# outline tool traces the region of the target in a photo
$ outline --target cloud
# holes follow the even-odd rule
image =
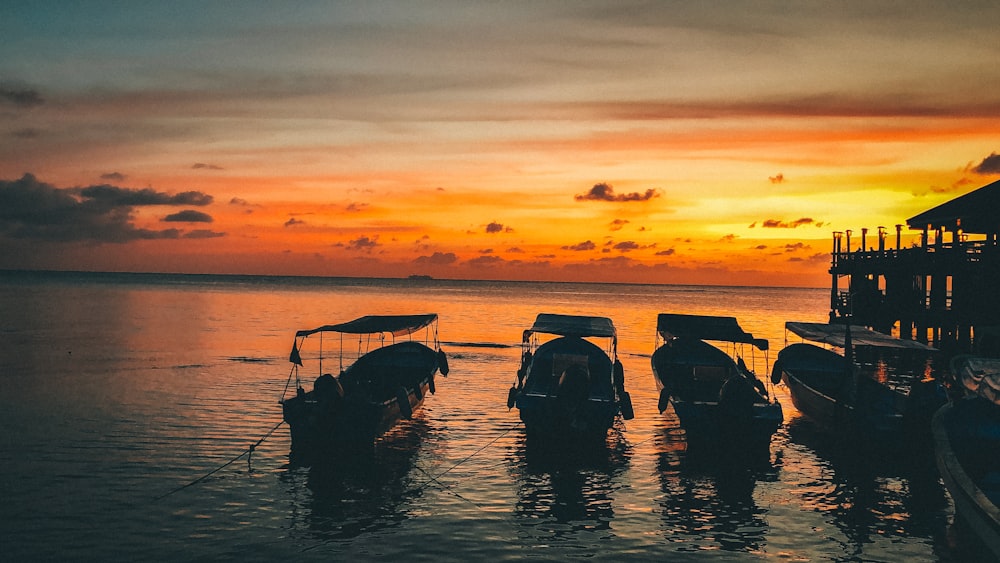
[[[769,177],[769,181],[773,184],[779,184],[783,182],[785,178],[784,179],[783,173],[779,173],[775,176]]]
[[[125,180],[126,176],[118,172],[111,172],[100,175],[100,179],[104,180],[121,182]]]
[[[786,244],[784,247],[786,252],[794,252],[798,250],[807,249],[811,248],[810,246],[805,244],[801,242],[797,242],[792,244]]]
[[[138,190],[103,184],[74,189],[82,196],[89,199],[97,204],[114,207],[123,206],[174,205],[184,205],[205,206],[213,203],[213,197],[202,192],[192,191],[171,195],[148,188]]]
[[[592,259],[587,263],[578,264],[574,263],[567,264],[563,267],[568,271],[579,271],[588,270],[594,265],[604,268],[620,268],[622,269],[630,267],[634,262],[632,259],[625,256],[618,256],[614,257],[605,257],[597,259]]]
[[[675,250],[674,248],[670,248],[665,250],[659,251],[654,254],[657,256],[669,256],[674,255],[676,251]]]
[[[136,190],[105,185],[69,188],[59,188],[40,181],[32,174],[25,174],[21,179],[8,181],[0,180],[0,236],[17,239],[68,242],[124,243],[135,240],[178,239],[181,233],[178,229],[153,230],[136,227],[132,220],[137,206],[186,204],[203,205],[212,202],[211,196],[198,192],[188,192],[172,195],[148,189]]]
[[[22,88],[18,88],[6,85],[0,85],[0,100],[20,108],[29,108],[41,105],[44,101],[38,91],[32,89]]]
[[[975,173],[983,175],[997,174],[1000,173],[1000,156],[994,152],[982,160],[983,161],[972,169]]]
[[[354,213],[356,212],[360,212],[370,204],[362,203],[352,202],[345,207],[345,211]]]
[[[622,229],[625,225],[629,223],[629,221],[624,219],[616,219],[611,222],[610,227],[610,231],[618,231]]]
[[[589,240],[577,244],[569,246],[564,246],[560,247],[564,250],[577,251],[588,251],[596,249],[596,244]]]
[[[183,235],[183,238],[190,239],[204,239],[224,237],[227,234],[222,232],[217,232],[205,229],[197,229],[189,232]]]
[[[639,244],[633,241],[623,241],[615,244],[613,248],[622,252],[627,252],[632,250],[636,250],[640,248]]]
[[[642,193],[634,192],[627,194],[614,194],[614,189],[610,184],[604,183],[597,183],[585,194],[579,194],[573,197],[577,201],[597,201],[624,202],[647,201],[659,196],[659,192],[655,189],[649,189]]]
[[[375,237],[362,236],[356,239],[349,241],[347,248],[353,250],[371,252],[371,250],[378,246],[378,235],[374,236]]]
[[[465,264],[476,267],[489,267],[501,264],[505,262],[503,258],[493,255],[485,255],[467,261]]]
[[[487,233],[498,233],[503,232],[510,233],[514,231],[513,228],[504,225],[494,221],[488,224],[485,229]]]
[[[975,182],[970,178],[963,176],[948,186],[933,185],[929,186],[926,190],[922,189],[916,189],[912,191],[913,195],[920,197],[926,196],[928,193],[941,194],[948,194],[956,191]],[[974,170],[979,167],[972,167],[971,163],[966,167],[966,171]],[[989,156],[984,161],[988,160]]]
[[[822,227],[825,222],[816,222],[811,218],[806,217],[790,222],[785,222],[781,220],[773,219],[769,219],[762,222],[761,225],[764,228],[796,228],[803,225],[814,225],[817,227]]]
[[[299,225],[304,225],[305,221],[300,220],[293,217],[284,223],[284,227],[291,227]]]
[[[169,215],[163,218],[163,222],[198,222],[209,223],[213,222],[212,216],[208,214],[194,210],[185,210]]]
[[[199,163],[195,163],[192,167],[192,169],[218,170],[224,170],[224,168],[213,164]]]
[[[429,256],[420,256],[413,261],[414,264],[425,265],[449,265],[454,263],[458,260],[456,254],[450,252],[446,253],[439,252],[435,252]]]

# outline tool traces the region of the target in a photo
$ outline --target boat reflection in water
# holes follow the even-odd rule
[[[290,512],[292,530],[322,541],[345,540],[397,527],[411,517],[409,506],[418,505],[424,489],[414,486],[410,477],[414,470],[421,446],[429,433],[428,423],[420,416],[397,426],[381,437],[375,447],[369,450],[357,451],[348,456],[328,456],[319,461],[313,457],[308,465],[291,463],[280,479],[288,485],[288,497],[294,502]]]
[[[813,420],[798,415],[786,425],[789,441],[785,447],[794,450],[785,455],[781,479],[797,497],[803,508],[813,510],[836,529],[824,531],[826,539],[836,539],[840,545],[835,557],[849,560],[853,558],[902,560],[908,555],[903,549],[903,539],[909,537],[931,537],[944,526],[941,520],[947,500],[940,485],[930,450],[905,447],[888,448],[883,444],[851,443],[829,439],[828,430]]]
[[[769,457],[769,449],[763,448],[763,454],[735,460],[730,453],[716,448],[689,448],[683,431],[676,427],[668,427],[659,437],[657,467],[663,496],[657,508],[663,519],[662,532],[666,541],[675,544],[677,551],[695,551],[716,550],[764,554],[769,530],[767,508],[758,505],[755,499],[755,491],[758,481],[777,481],[777,472]]]
[[[606,443],[602,445],[591,443],[582,446],[570,442],[559,448],[549,440],[535,440],[523,434],[517,438],[507,455],[508,469],[517,489],[517,497],[514,509],[515,520],[526,535],[521,537],[532,545],[541,546],[553,542],[592,541],[594,531],[610,530],[614,516],[614,494],[622,485],[618,482],[628,468],[631,449],[622,433],[623,424],[619,420],[610,430]]]

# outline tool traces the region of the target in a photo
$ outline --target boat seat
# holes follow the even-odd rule
[[[694,366],[692,371],[694,380],[696,381],[718,383],[720,384],[728,378],[728,371],[726,367],[722,366]]]
[[[571,366],[577,365],[581,366],[589,373],[589,359],[587,355],[569,354],[553,353],[552,370],[552,375],[557,379]]]

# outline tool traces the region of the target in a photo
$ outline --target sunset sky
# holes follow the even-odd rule
[[[3,2],[0,15],[0,268],[399,277],[415,274],[457,278],[807,286],[826,287],[833,230],[890,228],[915,214],[1000,178],[1000,3],[988,2],[247,2]],[[906,246],[919,235],[904,229]]]

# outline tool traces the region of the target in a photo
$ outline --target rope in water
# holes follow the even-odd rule
[[[279,422],[256,442],[252,444],[245,450],[235,457],[202,476],[153,499],[154,502],[161,500],[178,492],[194,485],[204,480],[235,462],[244,456],[248,456],[247,461],[249,467],[251,460],[253,451],[277,430],[285,421]]]
[[[479,508],[483,508],[473,501],[464,497],[455,491],[449,486],[439,481],[439,478],[465,463],[498,441],[519,426],[522,423],[519,421],[513,425],[496,437],[471,454],[460,460],[447,469],[435,475],[433,475],[417,465],[414,466],[430,480],[418,489],[422,489],[428,486],[432,483],[436,483],[444,489],[458,498],[470,503]]]

